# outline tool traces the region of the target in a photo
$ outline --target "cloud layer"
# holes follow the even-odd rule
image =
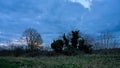
[[[42,35],[44,43],[49,43],[54,39],[55,39],[65,32],[68,32],[73,29],[79,29],[83,32],[85,32],[95,34],[99,32],[107,30],[112,31],[119,31],[119,28],[118,28],[120,24],[119,25],[120,17],[120,10],[119,8],[120,4],[119,0],[109,1],[111,0],[104,0],[100,2],[97,1],[99,0],[71,0],[67,1],[63,0],[11,0],[13,1],[7,0],[0,0],[0,38],[7,40],[16,39],[20,38],[22,36],[22,32],[26,29],[30,27],[35,28]],[[91,11],[87,10],[90,9]],[[109,8],[110,7],[112,8]]]

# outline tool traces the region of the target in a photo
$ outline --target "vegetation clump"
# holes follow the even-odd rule
[[[80,30],[74,30],[76,31],[71,31],[70,34],[66,35],[65,33],[62,37],[62,38],[56,40],[55,39],[51,45],[52,49],[57,52],[66,54],[67,55],[73,55],[71,54],[75,55],[78,54],[82,52],[87,53],[91,53],[92,51],[92,45],[90,43],[86,44],[85,43],[86,39],[85,41],[84,37],[82,37],[79,31]]]

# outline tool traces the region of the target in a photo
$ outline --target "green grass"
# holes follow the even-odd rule
[[[13,57],[0,57],[0,68],[120,68],[120,55],[86,55],[84,56],[67,56],[51,57],[47,57],[31,58],[25,58],[21,57],[17,58]]]

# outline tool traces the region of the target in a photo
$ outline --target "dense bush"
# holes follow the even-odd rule
[[[52,48],[57,52],[62,52],[64,43],[62,40],[58,40],[54,41],[51,45]]]
[[[71,31],[70,34],[66,35],[64,34],[61,39],[55,40],[51,45],[52,49],[57,52],[61,52],[67,55],[75,55],[82,52],[87,53],[91,53],[92,51],[92,45],[90,44],[85,44],[85,40],[84,37],[81,36],[79,32],[79,30],[75,30],[77,31]]]

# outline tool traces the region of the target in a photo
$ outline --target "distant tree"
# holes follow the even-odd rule
[[[53,41],[53,43],[51,45],[52,49],[57,52],[62,52],[64,43],[63,42],[63,41],[59,39],[55,41]]]
[[[76,31],[71,31],[71,42],[70,42],[72,47],[74,48],[71,48],[76,50],[74,51],[78,50],[82,51],[86,53],[91,53],[92,49],[92,42],[90,42],[94,39],[90,39],[89,36],[85,35],[87,36],[81,34],[79,30],[74,30]]]
[[[32,28],[29,28],[25,30],[23,34],[23,36],[25,39],[28,45],[28,48],[32,50],[42,44],[43,41],[42,40],[41,36],[36,30]]]
[[[62,38],[63,38],[64,46],[64,48],[66,48],[70,47],[70,42],[69,38],[66,38],[68,37],[64,34]]]
[[[112,33],[108,32],[104,33],[101,33],[100,36],[100,45],[104,48],[108,48],[106,49],[111,48],[115,48],[117,46],[117,42]]]
[[[80,31],[72,31],[71,34],[72,32],[71,44],[74,48],[77,48],[79,37],[80,39],[79,32]]]

